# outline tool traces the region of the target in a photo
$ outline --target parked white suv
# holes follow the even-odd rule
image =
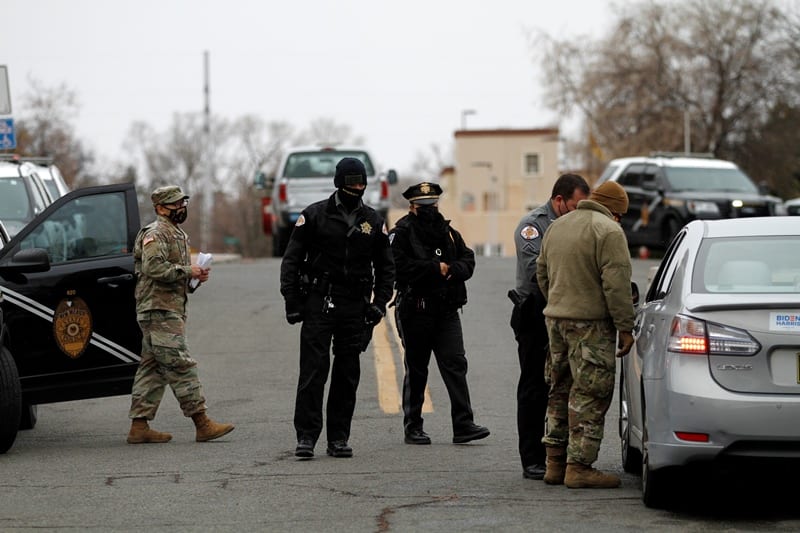
[[[280,163],[275,177],[270,179],[260,172],[256,177],[256,188],[267,189],[268,197],[264,199],[264,231],[273,237],[273,256],[282,256],[288,243],[294,225],[302,210],[310,204],[325,199],[335,191],[334,176],[337,163],[344,157],[353,157],[363,161],[367,174],[367,186],[363,200],[365,204],[377,210],[386,221],[390,204],[389,185],[397,183],[397,173],[392,169],[383,174],[378,171],[367,150],[357,147],[322,146],[299,146],[287,150]]]
[[[30,221],[52,203],[53,199],[44,183],[36,173],[37,168],[42,168],[16,155],[0,155],[0,217],[11,238]]]

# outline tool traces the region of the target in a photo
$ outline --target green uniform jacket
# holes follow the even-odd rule
[[[155,221],[141,229],[136,239],[134,247],[135,270],[137,277],[135,295],[137,306],[137,315],[154,310],[172,311],[185,316],[188,282],[191,278],[191,262],[187,234],[167,218],[159,215]]]
[[[632,269],[627,241],[621,226],[615,222],[608,208],[592,200],[581,200],[575,211],[560,217],[551,224],[545,235],[537,264],[537,276],[539,287],[548,301],[543,313],[546,317],[579,320],[599,320],[611,318],[617,331],[629,332],[633,329],[634,315],[631,291],[631,281]]]

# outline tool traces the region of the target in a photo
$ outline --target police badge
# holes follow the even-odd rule
[[[71,358],[75,359],[81,356],[88,345],[92,330],[92,320],[91,313],[84,300],[78,297],[68,296],[58,304],[53,317],[53,331],[56,342],[60,349]]]
[[[364,222],[360,225],[360,229],[362,233],[366,234],[370,234],[372,230],[372,227],[368,222]]]

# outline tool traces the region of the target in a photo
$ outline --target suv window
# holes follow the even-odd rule
[[[682,167],[665,167],[665,173],[672,190],[679,191],[693,190],[698,191],[724,191],[735,192],[758,193],[758,189],[748,177],[737,168],[708,168],[700,167],[696,168]]]
[[[0,178],[0,220],[6,220],[10,219],[25,220],[32,217],[30,210],[30,203],[28,200],[28,193],[23,179],[19,178]]]
[[[631,164],[624,172],[618,181],[622,186],[639,187],[641,186],[642,178],[645,168],[645,164]]]
[[[292,154],[287,158],[286,166],[284,170],[283,176],[289,178],[318,177],[330,177],[334,175],[336,165],[343,157],[352,157],[360,160],[365,164],[367,175],[374,175],[375,173],[372,163],[367,153],[361,152],[323,151],[315,152],[300,152]]]
[[[81,197],[63,205],[21,241],[20,248],[41,248],[47,251],[50,262],[55,264],[76,259],[82,259],[122,253],[127,253],[127,216],[124,192],[115,192],[106,194]]]

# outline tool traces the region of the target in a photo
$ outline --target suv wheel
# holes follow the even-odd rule
[[[5,453],[14,443],[19,426],[21,411],[21,388],[17,369],[11,353],[3,346],[0,350],[0,453]]]

